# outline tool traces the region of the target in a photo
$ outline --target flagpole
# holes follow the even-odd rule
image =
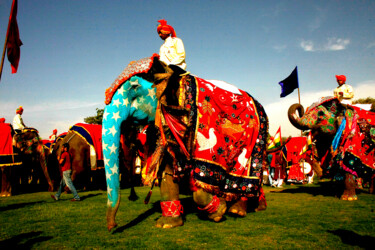
[[[9,31],[11,21],[9,18],[8,24],[6,36],[4,46],[2,55],[2,59],[0,69],[0,80],[1,82],[2,70],[3,72],[3,67],[5,56],[6,47],[8,39]],[[11,9],[10,14],[10,18],[13,12],[14,4],[14,2],[15,0],[13,0]]]

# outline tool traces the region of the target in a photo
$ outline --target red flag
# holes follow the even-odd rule
[[[10,15],[9,22],[9,26],[7,42],[7,53],[8,59],[11,64],[12,72],[12,74],[17,72],[20,56],[20,47],[22,43],[19,36],[19,31],[16,16],[17,18],[17,0],[13,0],[11,13]]]

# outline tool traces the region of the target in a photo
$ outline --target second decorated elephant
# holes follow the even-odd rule
[[[288,111],[288,116],[291,123],[297,128],[303,130],[311,130],[313,138],[316,142],[317,156],[321,161],[323,169],[327,169],[334,179],[344,181],[344,189],[340,199],[345,200],[356,200],[357,198],[355,191],[356,187],[356,178],[361,178],[370,183],[370,192],[374,193],[375,163],[375,113],[363,110],[353,106],[342,104],[336,97],[327,97],[318,102],[308,107],[305,114],[302,106],[298,104],[292,105]]]
[[[208,81],[189,74],[176,66],[163,65],[156,54],[151,57],[136,61],[129,65],[106,92],[106,105],[103,120],[103,150],[107,182],[108,198],[107,225],[109,230],[116,226],[115,217],[120,203],[119,190],[119,176],[118,172],[121,125],[124,121],[138,122],[142,121],[149,122],[155,120],[154,133],[157,146],[147,145],[155,148],[149,155],[149,163],[147,167],[147,181],[154,183],[156,179],[160,179],[162,217],[157,222],[157,227],[168,228],[182,225],[182,206],[179,200],[179,179],[189,178],[194,201],[198,204],[198,209],[204,211],[213,221],[220,221],[227,208],[226,202],[234,203],[229,211],[243,215],[248,199],[257,198],[264,195],[261,190],[263,161],[265,152],[268,129],[268,119],[262,106],[246,92],[226,83],[212,80]]]

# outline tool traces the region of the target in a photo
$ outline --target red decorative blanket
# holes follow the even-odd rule
[[[73,126],[69,129],[78,133],[81,137],[85,139],[88,144],[93,146],[95,149],[97,157],[97,160],[103,160],[102,139],[102,125],[89,124],[79,123],[78,123]]]
[[[196,148],[194,154],[194,158],[198,160],[212,163],[219,166],[231,175],[237,176],[250,177],[250,173],[252,166],[250,165],[252,152],[259,133],[260,124],[255,105],[252,98],[245,92],[241,91],[242,95],[232,93],[217,87],[213,84],[203,79],[196,77],[197,83],[197,89],[199,89],[198,102],[197,126],[196,133]]]
[[[12,145],[13,139],[11,133],[11,129],[10,124],[6,123],[0,123],[0,167],[11,166],[16,165],[20,165],[21,163],[20,159],[18,157],[14,157],[13,147]]]
[[[11,129],[10,124],[6,123],[0,123],[0,155],[9,155],[13,154],[12,139],[11,133]]]

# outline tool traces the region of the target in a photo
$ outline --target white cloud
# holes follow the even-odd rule
[[[289,121],[287,114],[287,112],[290,106],[295,103],[298,103],[298,98],[295,90],[292,94],[284,98],[279,99],[279,101],[269,104],[264,106],[269,119],[269,123],[270,127],[269,132],[273,136],[281,125],[281,132],[283,137],[286,137],[290,135],[295,136],[300,136],[300,131],[293,127]],[[372,95],[371,97],[375,98],[374,94],[375,92],[375,80],[371,80],[357,84],[357,86],[353,86],[355,94],[354,99],[366,98]],[[313,103],[318,101],[320,97],[329,96],[333,96],[333,89],[331,90],[326,90],[318,92],[313,92],[301,93],[301,103],[305,109]]]
[[[328,38],[326,43],[322,45],[315,45],[313,41],[309,40],[302,40],[300,43],[300,47],[305,51],[311,52],[318,51],[335,51],[342,50],[346,49],[349,44],[350,44],[350,40],[349,39],[335,38]]]
[[[306,51],[312,52],[315,51],[314,44],[312,41],[306,40],[308,41],[302,40],[300,44],[301,48]]]
[[[329,51],[334,51],[347,49],[345,48],[350,44],[350,40],[349,39],[333,38],[329,38],[327,44],[324,45],[324,50]]]

